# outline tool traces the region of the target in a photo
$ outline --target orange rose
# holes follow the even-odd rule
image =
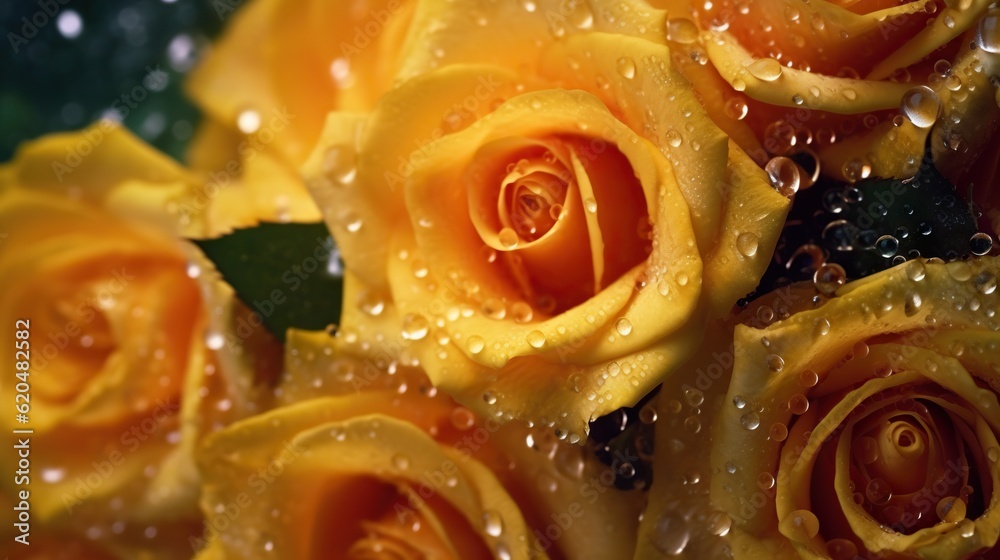
[[[769,185],[765,174],[707,118],[686,80],[673,70],[654,21],[639,4],[621,3],[595,14],[587,4],[534,3],[487,5],[472,1],[422,3],[412,26],[422,30],[401,59],[400,85],[386,94],[369,116],[334,112],[305,173],[348,265],[347,302],[338,341],[353,351],[390,344],[397,359],[422,366],[434,384],[483,416],[534,421],[558,428],[573,442],[584,437],[590,419],[639,400],[694,348],[706,317],[723,315],[759,281],[789,203]]]
[[[694,83],[714,121],[762,165],[771,157],[797,153],[807,154],[818,172],[842,180],[854,181],[869,176],[906,178],[916,172],[930,128],[936,121],[932,145],[937,165],[954,180],[981,154],[1000,123],[1000,112],[990,78],[998,72],[997,12],[987,0],[890,2],[876,0],[844,3],[824,0],[759,2],[736,0],[703,3],[672,0],[655,0],[650,3],[667,11],[667,32],[678,68]]]
[[[336,353],[327,334],[290,332],[285,378],[278,390],[283,406],[229,427],[211,437],[200,460],[206,481],[203,508],[207,518],[205,535],[191,542],[204,547],[199,560],[324,557],[361,559],[374,557],[455,559],[494,558],[611,558],[631,556],[641,494],[613,489],[614,473],[580,447],[558,442],[552,433],[478,417],[433,388],[419,370],[394,366],[386,370],[375,363]],[[314,396],[297,402],[305,393]]]
[[[680,505],[653,502],[643,534],[652,548],[680,548],[695,557],[728,544],[735,558],[972,558],[995,546],[1000,532],[997,516],[1000,448],[1000,381],[996,362],[999,258],[936,265],[917,260],[844,286],[830,300],[813,305],[810,288],[797,288],[768,297],[745,321],[758,326],[737,325],[732,349],[704,351],[684,388],[665,394],[660,407],[680,412],[658,427],[656,481],[667,481],[653,493],[674,496]],[[705,402],[704,428],[696,435],[670,429],[685,414],[680,397],[688,405]],[[690,504],[689,513],[711,519],[710,531],[695,531],[679,546],[676,518]],[[689,457],[672,462],[670,448],[691,444]]]
[[[154,215],[152,209],[187,183],[184,172],[118,127],[103,125],[78,133],[55,135],[24,145],[12,162],[0,167],[0,223],[5,234],[0,254],[0,334],[6,342],[1,355],[6,376],[0,396],[25,415],[23,424],[16,422],[13,409],[0,422],[9,435],[12,429],[31,429],[18,449],[5,445],[2,464],[15,467],[27,453],[29,466],[21,476],[4,476],[1,486],[6,497],[20,504],[22,489],[30,492],[30,527],[44,531],[122,537],[142,536],[147,525],[199,523],[196,506],[198,478],[192,455],[195,445],[205,433],[256,409],[253,370],[236,338],[226,341],[234,308],[232,295],[194,246],[179,240],[167,214]],[[72,182],[60,183],[52,167],[66,152],[89,141],[91,152],[72,169]],[[267,345],[267,340],[252,339],[252,346]]]

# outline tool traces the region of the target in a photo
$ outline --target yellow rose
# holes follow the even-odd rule
[[[233,14],[223,35],[188,79],[185,87],[207,117],[192,142],[187,155],[192,166],[232,185],[232,190],[251,200],[247,212],[226,226],[233,227],[250,225],[260,220],[281,221],[319,221],[319,214],[297,172],[318,139],[326,114],[332,110],[365,111],[388,88],[415,3],[409,0],[380,0],[345,6],[322,1],[253,0]],[[220,4],[219,18],[229,17],[233,8]]]
[[[704,318],[726,314],[738,298],[754,288],[766,265],[789,203],[770,186],[764,173],[707,118],[687,81],[673,69],[656,22],[641,5],[625,2],[593,9],[586,3],[529,2],[492,4],[433,0],[421,4],[411,27],[423,30],[403,53],[399,86],[386,93],[369,116],[332,112],[318,147],[304,172],[348,265],[348,295],[339,341],[347,349],[393,346],[404,362],[419,363],[435,385],[485,417],[524,419],[557,427],[574,442],[586,433],[588,420],[634,402],[660,382],[701,336]]]
[[[674,431],[693,448],[689,455],[702,464],[693,484],[686,460],[668,462],[669,451],[658,457],[656,479],[669,482],[653,494],[668,493],[681,502],[702,502],[701,511],[713,519],[714,535],[725,535],[736,558],[970,558],[995,546],[999,534],[997,485],[1000,481],[1000,419],[997,321],[999,258],[937,264],[914,261],[842,287],[833,298],[814,306],[805,289],[787,290],[757,308],[749,322],[760,326],[738,325],[731,351],[704,353],[685,393],[704,400],[707,416],[701,420],[715,423],[695,437]],[[642,530],[648,542],[661,548],[677,544],[669,522],[680,511],[660,504],[646,514],[650,521]],[[690,539],[690,555],[722,545],[718,538],[704,531]],[[671,435],[669,422],[658,425],[657,453]],[[682,404],[667,396],[660,406],[679,411]],[[687,490],[669,480],[687,480]]]
[[[684,0],[650,0],[669,15],[667,30],[677,66],[694,84],[714,121],[762,165],[772,156],[803,154],[806,169],[851,182],[868,176],[909,177],[917,170],[931,126],[936,121],[932,145],[936,164],[954,181],[981,153],[1000,123],[995,86],[990,81],[1000,68],[1000,36],[997,31],[1000,14],[987,0],[955,2],[894,1],[838,2],[826,0],[757,2],[742,0],[691,2]]]
[[[2,464],[15,467],[23,457],[29,464],[23,477],[5,476],[0,486],[7,497],[20,503],[20,490],[30,490],[30,524],[40,530],[44,524],[126,539],[132,531],[141,537],[147,523],[197,520],[197,475],[192,449],[204,433],[254,410],[254,378],[240,340],[230,334],[229,323],[234,317],[233,295],[196,248],[165,227],[172,217],[152,213],[159,202],[189,185],[182,171],[122,129],[110,126],[48,137],[23,145],[14,160],[0,168],[0,228],[4,233],[0,253],[0,332],[5,342],[0,353],[5,374],[0,396],[13,410],[15,403],[28,421],[19,424],[12,409],[0,421],[4,430],[30,429],[19,449],[5,444]],[[53,166],[69,151],[87,142],[90,149],[61,184]],[[271,345],[261,330],[246,341],[250,348]],[[128,519],[123,528],[114,529],[110,517]]]
[[[278,389],[283,406],[235,424],[209,437],[199,461],[204,474],[206,533],[191,543],[204,546],[198,560],[274,558],[475,558],[620,558],[631,556],[642,495],[613,489],[614,472],[600,464],[584,448],[557,441],[550,430],[541,431],[481,418],[435,390],[419,370],[393,366],[386,370],[372,362],[334,352],[327,334],[290,331],[285,380]],[[304,391],[320,397],[294,402]],[[363,381],[357,377],[369,368],[375,373]]]

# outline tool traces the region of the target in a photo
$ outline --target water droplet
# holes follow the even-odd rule
[[[458,406],[451,411],[450,418],[452,425],[457,429],[463,431],[470,429],[475,425],[475,415],[468,409],[464,407]]]
[[[626,56],[618,59],[617,64],[617,69],[620,75],[627,79],[633,79],[636,72],[636,66],[634,60],[631,58]]]
[[[840,538],[836,538],[827,542],[827,548],[831,556],[831,560],[853,560],[857,556],[859,551],[856,545],[851,540]]]
[[[498,235],[498,239],[500,243],[505,249],[514,249],[518,244],[519,239],[517,234],[513,229],[505,227],[501,229]]]
[[[819,377],[817,373],[810,369],[804,369],[800,374],[800,383],[805,387],[813,387],[817,385],[819,381]]]
[[[631,333],[633,328],[631,323],[628,319],[623,317],[617,320],[615,324],[615,328],[619,334],[623,336],[627,336]]]
[[[906,267],[906,273],[908,278],[913,281],[916,282],[922,281],[926,275],[926,267],[921,261],[917,260],[918,261],[911,261]]]
[[[213,332],[207,335],[205,343],[208,348],[212,350],[218,350],[222,349],[225,344],[225,338],[222,334]]]
[[[782,442],[786,439],[788,435],[788,431],[786,426],[782,423],[779,422],[774,424],[770,427],[769,434],[770,439],[778,442]]]
[[[681,18],[669,19],[666,24],[667,36],[667,40],[683,44],[689,44],[695,42],[697,39],[699,31],[695,23],[689,19]]]
[[[757,235],[751,232],[742,232],[737,238],[737,250],[743,255],[747,257],[752,257],[757,253],[758,247],[758,239]]]
[[[655,405],[651,402],[645,405],[640,409],[639,414],[640,421],[645,424],[654,424],[657,420],[658,414]]]
[[[879,478],[875,478],[868,483],[865,490],[865,498],[874,505],[884,505],[888,503],[892,496],[891,486],[884,480]]]
[[[747,116],[748,112],[748,106],[744,99],[740,97],[732,97],[725,102],[724,111],[727,116],[735,120],[741,120]]]
[[[828,296],[832,296],[846,281],[847,276],[845,270],[840,265],[833,263],[823,263],[814,274],[813,281],[814,285],[819,292]]]
[[[488,391],[483,394],[483,399],[487,404],[492,405],[496,404],[497,400],[497,396],[492,391]]]
[[[371,316],[378,316],[382,314],[385,308],[385,300],[373,291],[365,290],[359,296],[357,302],[358,308],[364,313]]]
[[[261,117],[259,113],[251,109],[247,109],[239,113],[237,117],[237,126],[240,131],[245,134],[251,134],[255,132],[260,128],[261,122]]]
[[[684,424],[685,429],[689,432],[694,434],[700,432],[701,428],[701,423],[699,419],[695,416],[690,416],[685,419]]]
[[[899,246],[899,242],[894,236],[888,235],[883,235],[876,240],[875,247],[880,255],[885,258],[889,258],[897,254]]]
[[[771,185],[781,194],[790,199],[798,190],[800,186],[800,175],[798,166],[790,159],[786,157],[776,157],[768,161],[765,168],[770,180]]]
[[[592,213],[596,213],[598,208],[596,200],[592,198],[587,198],[584,202],[585,208],[587,212]]]
[[[747,66],[749,73],[759,79],[770,82],[778,79],[782,73],[782,66],[778,61],[772,58],[765,58],[756,60]]]
[[[985,14],[980,21],[977,28],[976,43],[978,47],[987,52],[994,53],[1000,53],[1000,9],[992,9]]]
[[[526,323],[532,320],[533,316],[533,311],[530,305],[522,301],[517,301],[511,305],[510,310],[513,319],[518,323]]]
[[[409,468],[410,462],[409,458],[404,455],[400,454],[395,454],[392,458],[392,463],[395,468],[399,470],[406,470]]]
[[[794,540],[806,540],[814,538],[819,532],[819,521],[815,514],[807,510],[796,510],[784,517],[778,525],[783,534]]]
[[[546,341],[546,337],[542,332],[537,330],[533,330],[527,334],[527,341],[532,348],[540,349],[545,345]]]
[[[657,521],[653,531],[652,538],[654,546],[662,553],[672,556],[678,556],[683,553],[690,539],[690,532],[685,521],[681,518],[668,514]]]
[[[466,345],[469,351],[473,354],[478,354],[484,349],[485,345],[485,340],[480,336],[476,335],[472,335],[467,338]]]
[[[994,274],[988,271],[983,271],[975,277],[974,283],[977,290],[984,295],[990,295],[997,289],[997,279]]]
[[[795,394],[788,400],[789,412],[796,415],[801,415],[808,411],[809,405],[809,400],[804,394]]]
[[[403,317],[401,334],[404,339],[411,340],[418,340],[422,339],[427,335],[430,324],[426,317],[422,315],[414,313],[409,313]]]
[[[784,366],[784,361],[782,357],[776,354],[768,354],[765,359],[765,363],[771,371],[778,372],[782,370]]]
[[[750,412],[741,416],[741,424],[745,429],[750,430],[755,430],[759,427],[760,423],[759,415],[755,412]]]
[[[926,86],[918,86],[906,92],[901,99],[900,112],[916,126],[920,128],[929,128],[938,120],[941,110],[941,100],[933,90]]]
[[[965,502],[961,499],[957,497],[945,497],[939,501],[936,507],[936,511],[938,518],[947,523],[956,523],[961,520],[966,518],[967,508]]]
[[[680,147],[683,141],[682,135],[676,130],[671,128],[665,134],[665,138],[670,146],[675,148]]]
[[[482,516],[484,529],[487,534],[493,537],[498,537],[502,534],[503,528],[503,524],[501,516],[496,512],[489,510],[484,511]]]
[[[974,255],[981,256],[988,254],[992,248],[993,244],[993,241],[991,237],[988,233],[978,232],[971,237],[970,242],[970,250]]]

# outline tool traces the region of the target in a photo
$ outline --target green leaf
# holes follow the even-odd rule
[[[286,330],[291,327],[312,330],[317,330],[339,322],[343,287],[342,270],[330,233],[324,224],[285,224],[263,223],[255,227],[239,230],[217,239],[194,241],[215,265],[224,278],[235,290],[238,297],[262,318],[264,325],[280,340],[284,342]]]
[[[938,257],[948,261],[967,257],[970,253],[970,239],[978,228],[970,206],[934,166],[928,153],[914,177],[907,179],[868,179],[842,189],[841,221],[830,223],[823,233],[824,245],[831,253],[831,261],[842,264],[850,277],[861,277],[889,268],[903,259]]]

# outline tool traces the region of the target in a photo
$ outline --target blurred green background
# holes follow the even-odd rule
[[[243,0],[112,0],[94,3],[83,0],[4,0],[0,5],[4,42],[0,49],[0,161],[9,160],[20,143],[54,131],[79,129],[119,108],[119,114],[126,113],[123,123],[146,141],[179,160],[199,118],[199,112],[182,93],[183,79],[213,38]]]

